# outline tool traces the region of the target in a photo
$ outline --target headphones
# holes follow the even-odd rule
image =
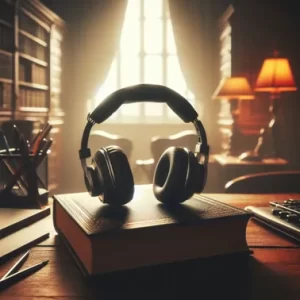
[[[159,160],[155,169],[153,181],[153,192],[158,201],[168,204],[176,204],[181,203],[190,198],[195,193],[200,193],[203,189],[206,182],[209,151],[205,129],[201,121],[197,119],[198,115],[192,106],[186,99],[176,92],[171,89],[161,85],[141,84],[123,88],[116,91],[107,97],[96,107],[94,111],[87,116],[87,122],[82,137],[79,155],[84,173],[84,179],[86,187],[91,196],[98,196],[102,202],[112,205],[123,205],[129,202],[133,198],[134,190],[134,181],[128,160],[121,148],[114,146],[110,146],[99,149],[92,158],[91,165],[87,165],[86,159],[91,157],[91,152],[88,146],[88,140],[91,129],[94,124],[103,122],[110,116],[124,103],[132,103],[144,101],[159,102],[165,102],[185,123],[192,122],[197,132],[198,140],[196,146],[195,153],[185,148],[171,147],[164,151]]]

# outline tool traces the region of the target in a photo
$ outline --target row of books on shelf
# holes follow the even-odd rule
[[[11,79],[12,79],[12,57],[4,54],[0,53],[0,78]]]
[[[8,109],[10,108],[12,93],[12,85],[8,83],[6,83],[0,82],[0,109]]]
[[[19,103],[20,107],[41,107],[39,108],[47,107],[47,91],[38,90],[29,88],[20,88],[19,93],[19,97],[20,101]]]
[[[13,32],[12,28],[9,28],[1,24],[0,25],[0,49],[10,52],[12,52],[13,48]]]
[[[19,35],[19,45],[20,51],[35,58],[45,61],[46,61],[47,53],[47,48],[38,44],[32,40],[22,35]]]
[[[21,81],[30,82],[43,85],[47,85],[47,78],[48,78],[47,74],[47,70],[46,68],[30,62],[25,60],[20,60],[19,67],[19,78]]]
[[[48,34],[46,30],[25,14],[23,13],[20,14],[19,25],[20,29],[21,29],[29,33],[46,42],[47,42],[47,38]]]

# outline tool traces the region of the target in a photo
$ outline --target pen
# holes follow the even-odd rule
[[[0,128],[0,141],[2,145],[5,149],[7,153],[11,156],[12,156],[12,154],[10,150],[9,145],[7,141],[6,137],[3,131]],[[15,160],[13,159],[9,160],[3,159],[4,163],[10,172],[14,175],[16,171],[17,165]],[[21,175],[21,178],[17,180],[17,183],[21,191],[25,196],[26,192],[26,183],[23,177]]]
[[[4,279],[0,280],[0,290],[5,288],[9,286],[9,285],[18,281],[32,274],[40,269],[46,265],[50,261],[48,260],[42,262],[29,267],[20,271],[9,276]]]
[[[19,269],[28,257],[29,256],[30,250],[29,250],[12,266],[11,269],[0,279],[2,280],[6,278],[14,273],[19,270]]]

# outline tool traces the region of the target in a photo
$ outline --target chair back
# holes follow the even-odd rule
[[[92,131],[89,138],[89,144],[91,151],[92,155],[98,150],[103,147],[112,146],[114,145],[120,147],[123,151],[129,160],[131,156],[133,148],[133,143],[130,139],[122,137],[122,136],[109,133],[105,131],[99,130],[92,130]]]
[[[256,194],[279,193],[300,193],[300,171],[296,170],[297,171],[287,171],[267,172],[252,174],[247,175],[238,177],[226,183],[225,188],[225,193],[250,193]]]
[[[181,147],[185,147],[194,152],[196,144],[198,140],[197,134],[192,130],[186,130],[167,137],[155,136],[151,139],[151,152],[155,162],[157,162],[163,152],[168,148],[172,146]]]

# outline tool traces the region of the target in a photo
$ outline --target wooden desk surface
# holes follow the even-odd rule
[[[141,269],[102,276],[97,282],[85,282],[69,254],[53,231],[52,237],[32,250],[30,256],[24,267],[28,266],[46,259],[50,260],[49,264],[38,272],[15,284],[0,293],[0,299],[12,300],[65,299],[106,299],[110,298],[125,299],[137,296],[142,300],[147,296],[168,299],[179,297],[183,299],[265,299],[298,299],[300,292],[300,245],[262,227],[250,220],[247,230],[247,241],[254,252],[252,256],[245,258],[229,257],[210,260],[200,260]],[[238,207],[244,207],[248,205],[257,205],[264,206],[271,200],[281,200],[294,197],[300,198],[300,194],[278,195],[247,195],[207,194],[207,195]],[[17,258],[0,266],[0,276],[6,272]],[[126,251],[126,249],[116,249],[116,251]]]

